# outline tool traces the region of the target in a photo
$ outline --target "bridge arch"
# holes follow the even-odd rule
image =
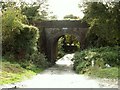
[[[73,33],[69,32],[63,33],[65,32],[60,32],[56,34],[55,33],[54,38],[53,36],[51,41],[53,45],[51,46],[53,46],[51,54],[52,53],[53,54],[53,58],[56,59],[57,58],[58,50],[57,51],[58,44],[58,40],[63,36],[69,34],[67,35],[71,35],[75,37],[76,37],[77,40],[80,44],[81,46],[81,40],[82,42],[81,38],[78,33]],[[55,62],[57,60],[52,61]],[[80,47],[81,49],[83,48],[81,47]]]
[[[89,27],[87,23],[85,22],[83,22],[79,20],[53,20],[51,21],[45,21],[35,22],[35,24],[38,28],[42,28],[42,30],[43,28],[41,37],[40,41],[41,47],[42,47],[44,52],[47,56],[47,58],[48,58],[50,62],[54,64],[56,60],[57,50],[56,51],[57,45],[57,43],[60,37],[67,34],[75,36],[80,44],[80,48],[83,49],[85,48],[85,40],[86,34],[88,30],[88,26]]]

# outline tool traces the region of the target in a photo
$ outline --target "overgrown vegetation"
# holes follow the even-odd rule
[[[40,72],[44,69],[48,67],[49,67],[50,64],[44,54],[39,51],[43,49],[38,44],[41,35],[40,28],[39,29],[36,27],[32,25],[34,25],[34,21],[41,20],[47,20],[48,14],[46,9],[47,9],[45,2],[47,0],[41,0],[40,2],[31,4],[27,4],[23,2],[20,3],[20,7],[17,3],[13,2],[2,2],[2,54],[3,58],[2,63],[3,70],[1,71],[0,72],[2,75],[0,78],[0,84],[15,83],[13,82],[20,81],[25,76],[33,75]],[[75,55],[73,59],[74,63],[74,70],[78,73],[86,73],[93,76],[96,76],[104,78],[117,78],[118,76],[118,68],[120,65],[120,32],[119,27],[120,29],[120,1],[118,2],[112,2],[108,3],[96,2],[83,3],[82,8],[83,6],[84,10],[85,17],[84,15],[83,21],[86,21],[90,26],[86,36],[86,41],[85,45],[87,49],[80,52],[75,53]],[[62,38],[58,44],[58,48],[59,52],[58,53],[59,57],[58,58],[62,57],[65,53],[65,49],[66,51],[70,52],[70,48],[67,48],[67,46],[72,47],[72,45],[76,47],[80,46],[78,40],[77,42],[76,38],[70,35],[65,35],[63,39]],[[63,18],[68,20],[73,19],[79,19],[78,17],[71,15],[67,15]],[[55,15],[52,18],[56,19]]]
[[[85,45],[87,49],[84,50],[80,52],[76,52],[74,58],[73,57],[74,65],[74,69],[77,73],[81,73],[82,74],[86,73],[90,75],[95,76],[102,78],[119,78],[118,69],[120,65],[120,46],[119,48],[120,42],[120,32],[119,28],[120,20],[118,17],[120,17],[120,2],[111,2],[107,3],[97,2],[86,2],[79,6],[84,8],[83,10],[85,15],[83,19],[84,20],[90,25],[88,26],[90,26],[86,36],[86,41]]]
[[[67,35],[62,36],[58,41],[58,58],[64,57],[63,56],[67,53],[74,53],[76,51],[80,50],[80,44],[76,37],[72,35],[67,34]]]
[[[100,47],[109,46],[120,45],[120,29],[119,31],[120,25],[120,9],[119,11],[120,7],[120,1],[118,2],[105,2],[107,3],[99,2],[87,2],[82,5],[83,8],[84,6],[84,10],[83,11],[85,15],[83,19],[84,20],[90,25],[89,30],[86,37],[86,47]]]
[[[21,81],[29,78],[36,74],[41,72],[42,71],[44,70],[40,68],[38,68],[33,64],[27,64],[26,68],[22,66],[22,64],[17,63],[19,62],[12,62],[14,61],[11,62],[7,60],[3,59],[2,64],[2,71],[0,71],[0,84],[7,84],[11,83],[20,82]]]
[[[17,81],[21,81],[21,79],[25,76],[29,76],[33,74],[41,72],[42,70],[46,68],[50,65],[45,55],[41,53],[38,49],[38,47],[41,48],[38,45],[38,39],[39,39],[41,34],[39,29],[36,27],[32,25],[30,25],[34,20],[38,20],[34,18],[38,16],[39,16],[38,9],[40,9],[39,5],[36,5],[36,3],[34,3],[30,5],[23,3],[19,4],[22,6],[17,6],[17,3],[13,2],[3,2],[2,5],[2,58],[3,56],[2,63],[2,70],[0,73],[2,74],[1,76],[1,80],[0,84],[12,83]],[[31,10],[34,10],[35,13],[31,13],[34,12]],[[43,16],[44,18],[44,15]]]
[[[58,59],[62,58],[65,54],[63,46],[63,38],[61,37],[58,41],[58,52],[57,59]]]
[[[120,78],[119,74],[119,70],[118,72],[119,68],[117,67],[108,67],[110,68],[106,68],[100,69],[102,68],[97,69],[93,68],[90,68],[90,72],[88,72],[86,73],[92,77],[94,77],[105,78],[116,79]]]
[[[120,65],[119,61],[120,59],[120,54],[119,56],[120,51],[117,50],[120,50],[120,47],[118,46],[114,47],[105,47],[97,48],[87,49],[80,52],[76,52],[75,55],[73,59],[74,63],[74,69],[77,73],[81,73],[82,74],[87,73],[93,75],[95,75],[101,77],[106,77],[110,78],[113,77],[117,78],[118,76],[118,68]],[[116,70],[117,71],[112,71],[112,70]],[[109,73],[110,72],[112,73]]]

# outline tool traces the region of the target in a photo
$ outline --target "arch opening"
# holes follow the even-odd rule
[[[61,50],[61,49],[66,53],[72,53],[78,50],[79,48],[80,50],[80,44],[78,40],[77,40],[75,36],[68,34],[64,35],[63,36],[59,38],[58,43],[58,49]]]
[[[60,59],[61,58],[66,54],[74,53],[75,52],[79,50],[80,50],[80,37],[78,35],[74,34],[71,34],[67,33],[59,36],[55,39],[53,45],[54,43],[54,53],[56,60]]]

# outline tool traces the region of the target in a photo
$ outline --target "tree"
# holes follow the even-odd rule
[[[51,20],[57,20],[57,16],[55,15],[51,16],[48,18]]]
[[[15,7],[15,3],[10,2],[4,3],[3,2],[4,8],[3,10],[2,8],[2,45],[3,49],[2,52],[3,50],[3,55],[6,53],[12,52],[10,53],[14,52],[14,49],[13,48],[15,44],[14,39],[14,34],[16,33],[20,33],[20,30],[22,26],[22,24],[26,22],[26,16],[25,16],[21,14],[21,10],[19,8]]]
[[[30,65],[35,65],[35,67],[37,67],[44,68],[48,66],[48,63],[46,57],[45,59],[45,55],[41,54],[38,50],[38,38],[40,37],[40,33],[38,28],[28,24],[27,19],[31,20],[31,17],[30,19],[28,18],[29,16],[26,17],[25,13],[24,16],[21,7],[14,2],[3,2],[2,17],[2,56],[7,60],[14,61],[18,63],[26,63],[27,61],[27,65],[21,65],[25,68],[29,66]],[[34,18],[34,13],[30,13],[31,15],[32,17],[32,14]],[[37,13],[37,11],[34,12]],[[1,20],[1,15],[0,18]]]
[[[112,3],[107,3],[103,4],[102,2],[91,2],[89,3],[84,3],[83,8],[84,6],[84,10],[83,10],[85,15],[83,20],[87,21],[88,22],[90,26],[89,31],[87,36],[87,40],[90,46],[90,43],[93,47],[94,45],[99,47],[101,46],[105,46],[109,45],[113,46],[116,45],[120,45],[119,40],[120,42],[120,36],[119,38],[120,34],[119,27],[118,23],[120,23],[120,20],[118,19],[120,12],[119,10],[120,6],[120,2]]]
[[[48,10],[47,6],[48,6],[45,2],[47,1],[45,0],[40,0],[42,1],[38,1],[31,4],[27,4],[23,2],[21,4],[22,13],[27,16],[27,18],[29,22],[30,23],[31,23],[37,20],[45,20],[49,17],[47,17],[48,15],[48,11],[46,10]]]
[[[79,20],[79,17],[75,16],[72,14],[64,16],[64,19],[67,20]]]
[[[17,59],[17,60],[21,59],[25,59],[25,57],[33,53],[35,50],[37,46],[37,41],[39,36],[39,32],[37,28],[33,26],[25,25],[28,23],[25,23],[27,19],[26,20],[26,16],[21,13],[21,9],[18,7],[16,7],[16,4],[11,2],[10,3],[6,3],[4,4],[9,6],[7,6],[2,10],[3,14],[2,21],[2,48],[3,46],[2,52],[3,56],[6,56],[11,58],[12,56],[12,59]]]

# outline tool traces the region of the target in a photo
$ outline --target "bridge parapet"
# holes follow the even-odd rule
[[[48,21],[44,21],[34,22],[34,24],[38,27],[51,28],[85,28],[90,26],[85,22],[80,21],[82,20],[50,20]]]

